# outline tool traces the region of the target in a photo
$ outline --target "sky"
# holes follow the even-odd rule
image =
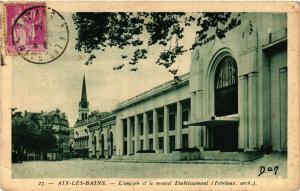
[[[104,52],[98,51],[94,63],[88,66],[84,64],[89,55],[76,51],[75,46],[77,33],[73,22],[71,13],[61,13],[67,22],[70,32],[69,43],[65,52],[56,60],[47,64],[34,64],[29,62],[18,56],[14,56],[12,60],[12,107],[16,107],[20,111],[26,111],[36,112],[45,111],[49,112],[58,108],[61,112],[65,112],[68,118],[70,126],[73,126],[78,116],[78,105],[80,100],[83,76],[84,74],[86,78],[87,94],[89,103],[90,111],[96,110],[100,111],[110,111],[115,108],[117,104],[172,79],[172,75],[163,67],[155,64],[158,54],[162,49],[158,47],[153,47],[149,49],[148,59],[143,61],[138,64],[138,69],[135,73],[128,70],[131,68],[125,66],[122,70],[113,70],[113,67],[124,62],[119,55],[130,52],[130,49],[121,50],[116,48],[111,48]],[[191,59],[191,53],[188,52],[178,58],[175,66],[179,65],[179,74],[186,74],[189,70]],[[189,46],[194,42],[194,29],[192,28],[186,31],[183,41],[184,45]]]

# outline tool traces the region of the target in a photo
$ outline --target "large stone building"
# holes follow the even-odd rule
[[[263,152],[278,151],[287,151],[287,15],[279,13],[233,13],[231,23],[223,28],[226,37],[219,39],[214,31],[208,31],[208,36],[202,41],[195,39],[198,45],[192,52],[191,59],[190,73],[181,76],[179,81],[172,80],[150,90],[118,104],[111,115],[103,118],[100,114],[90,115],[87,101],[85,79],[83,81],[82,96],[79,106],[79,118],[75,126],[74,135],[77,149],[84,149],[85,157],[98,158],[105,157],[120,160],[157,160],[216,159],[251,160],[261,156]]]
[[[189,74],[183,75],[180,82],[176,84],[171,81],[161,85],[133,98],[119,104],[114,111],[116,118],[115,136],[116,140],[116,153],[119,159],[136,159],[134,155],[142,155],[137,151],[148,150],[153,150],[157,153],[151,155],[161,160],[172,159],[177,160],[179,156],[177,151],[182,151],[186,148],[198,148],[201,152],[193,158],[212,159],[229,159],[234,158],[243,160],[256,158],[261,151],[267,150],[280,151],[287,151],[287,15],[279,13],[248,13],[240,14],[236,13],[232,15],[237,20],[225,28],[225,38],[220,39],[209,31],[206,39],[202,41],[197,40],[199,45],[192,52],[192,61]]]

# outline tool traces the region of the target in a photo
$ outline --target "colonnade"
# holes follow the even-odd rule
[[[129,155],[134,154],[138,151],[143,150],[153,150],[157,152],[169,153],[171,152],[170,148],[170,140],[174,144],[175,149],[182,148],[182,134],[183,120],[182,115],[183,109],[183,105],[182,101],[179,101],[170,105],[167,105],[140,113],[121,119],[122,134],[123,140],[120,146],[120,151],[122,155],[126,154]],[[176,112],[173,112],[172,115],[175,115],[175,129],[170,130],[170,112],[171,108],[176,108]],[[159,118],[163,118],[163,131],[159,133]],[[160,148],[160,144],[159,138],[163,140],[163,146],[164,147]],[[153,128],[153,132],[149,133],[149,128]],[[149,120],[153,121],[150,125]],[[175,137],[175,139],[170,139]]]

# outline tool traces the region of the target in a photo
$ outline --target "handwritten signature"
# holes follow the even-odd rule
[[[277,174],[279,167],[280,166],[270,166],[264,167],[266,166],[260,166],[260,168],[258,176],[260,176],[265,173],[272,173],[273,172],[275,176]]]

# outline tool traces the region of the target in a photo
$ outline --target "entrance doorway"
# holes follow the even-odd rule
[[[236,126],[224,126],[220,127],[210,127],[212,128],[213,140],[213,149],[215,150],[219,150],[223,152],[231,152],[238,151],[238,127]]]
[[[238,77],[237,64],[234,58],[229,55],[222,58],[217,65],[214,80],[215,94],[214,96],[215,100],[214,111],[215,116],[219,117],[223,117],[231,115],[238,114]],[[238,125],[230,124],[226,124],[220,123],[209,127],[211,132],[212,137],[211,145],[212,143],[212,149],[217,150],[228,152],[238,151]]]

